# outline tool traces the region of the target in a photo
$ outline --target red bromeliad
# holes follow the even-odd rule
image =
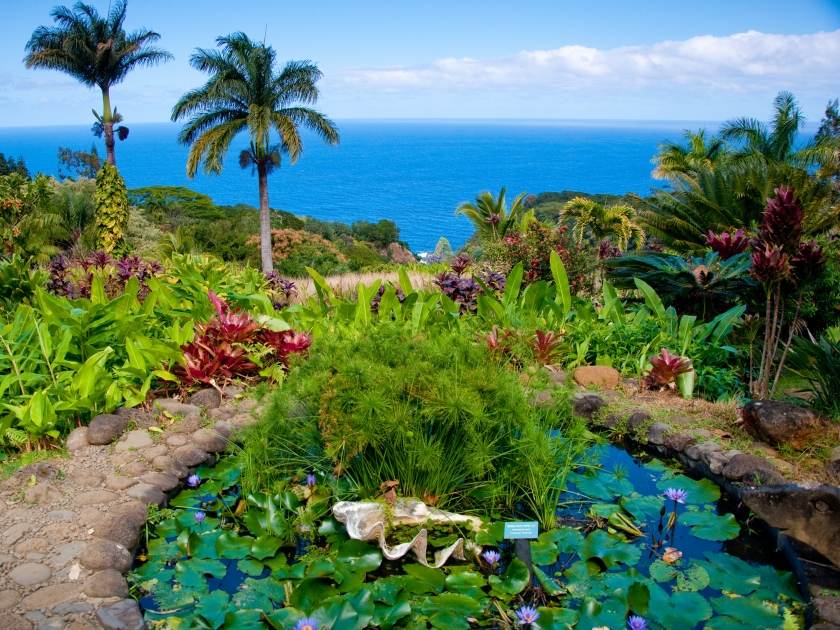
[[[646,381],[649,387],[673,387],[676,380],[679,375],[690,372],[693,368],[691,360],[675,355],[671,355],[667,349],[663,348],[660,354],[649,359],[651,367],[646,377]]]
[[[532,346],[536,360],[542,365],[549,365],[553,363],[555,358],[560,354],[561,337],[553,331],[544,332],[540,330],[535,331],[536,338]]]

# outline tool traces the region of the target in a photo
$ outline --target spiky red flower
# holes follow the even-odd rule
[[[744,252],[749,244],[749,239],[745,238],[744,229],[740,229],[732,235],[725,231],[718,236],[711,229],[706,239],[707,244],[713,252],[717,253],[723,261]]]
[[[458,256],[452,261],[451,266],[452,271],[459,277],[472,265],[472,261],[469,257],[463,256]]]
[[[822,247],[818,246],[815,240],[808,242],[804,241],[799,244],[797,251],[791,260],[791,278],[801,287],[814,281],[822,272],[826,266],[826,257]]]
[[[804,213],[800,202],[795,198],[793,189],[782,187],[774,190],[776,195],[775,199],[768,198],[760,232],[760,240],[773,248],[780,249],[789,254],[794,252],[801,239]]]
[[[286,365],[290,354],[306,352],[311,345],[312,341],[311,336],[306,333],[297,333],[292,330],[287,330],[278,332],[265,329],[259,331],[257,338],[259,342],[274,349],[278,359]]]
[[[751,276],[757,280],[768,291],[787,276],[790,270],[790,263],[788,255],[778,248],[773,248],[767,244],[753,243],[754,251],[751,257],[752,263]]]

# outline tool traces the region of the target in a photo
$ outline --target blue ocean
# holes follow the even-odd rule
[[[457,205],[488,189],[496,193],[505,185],[510,197],[522,192],[575,190],[593,193],[623,194],[629,192],[644,194],[659,183],[651,179],[651,159],[659,143],[666,139],[679,140],[684,128],[717,130],[718,123],[671,121],[667,122],[428,120],[338,120],[342,143],[336,147],[326,147],[313,137],[305,136],[305,155],[294,165],[285,163],[268,180],[272,207],[325,220],[345,221],[391,219],[401,228],[401,236],[416,253],[431,250],[443,235],[456,247],[462,244],[474,231],[466,218],[454,216]],[[229,153],[222,176],[187,178],[185,168],[188,149],[175,142],[179,126],[169,123],[130,124],[130,137],[116,146],[117,164],[129,188],[153,185],[183,185],[211,196],[217,204],[258,204],[257,179],[238,165],[238,152],[247,145],[247,137],[241,137]],[[104,157],[104,143],[91,135],[89,126],[57,126],[49,127],[0,128],[0,153],[24,157],[31,171],[55,175],[58,169],[57,147],[89,150],[94,140]]]

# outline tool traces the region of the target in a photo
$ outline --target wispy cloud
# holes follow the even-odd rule
[[[788,88],[840,87],[840,30],[803,35],[776,35],[751,31],[723,37],[701,36],[682,41],[666,41],[650,46],[626,46],[608,50],[572,45],[550,50],[523,51],[515,55],[488,60],[444,58],[419,66],[339,70],[327,73],[326,82],[330,88],[352,91],[380,91],[394,93],[464,90],[475,91],[567,90],[606,91],[665,90],[674,87],[721,92],[741,92],[784,84]]]

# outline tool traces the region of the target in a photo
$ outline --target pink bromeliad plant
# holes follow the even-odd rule
[[[663,348],[660,354],[649,358],[649,362],[651,366],[645,378],[646,384],[652,388],[661,388],[665,387],[674,388],[678,377],[683,374],[690,373],[693,369],[691,360],[677,355],[671,355],[667,348]]]

